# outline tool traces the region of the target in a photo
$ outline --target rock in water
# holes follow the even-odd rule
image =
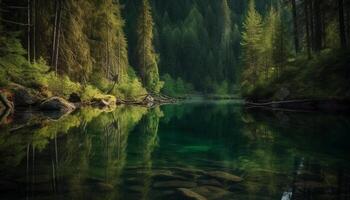
[[[207,175],[214,178],[227,182],[241,182],[243,179],[242,178],[232,174],[226,172],[220,171],[211,171],[213,172],[208,172]]]
[[[205,200],[207,199],[203,196],[189,189],[183,188],[178,188],[178,191],[181,196],[181,199],[190,200]]]
[[[76,103],[80,103],[81,102],[81,98],[77,93],[73,93],[71,94],[70,94],[69,98],[69,102]]]
[[[99,190],[106,192],[114,191],[112,190],[114,189],[113,185],[106,183],[98,183],[97,185]]]
[[[20,107],[29,106],[39,103],[40,99],[31,93],[29,89],[17,84],[12,84],[14,96],[14,104],[16,107]]]
[[[71,112],[75,110],[76,108],[75,106],[64,99],[59,97],[52,97],[46,100],[40,105],[40,109],[45,110],[54,111],[67,112]]]
[[[102,108],[107,107],[115,106],[116,104],[116,98],[113,96],[110,95],[106,95],[102,98],[94,98],[92,101],[92,105]]]
[[[206,197],[206,198],[211,199],[226,199],[224,198],[232,195],[232,193],[220,187],[210,186],[198,186],[200,187],[192,188],[191,190],[196,193]]]

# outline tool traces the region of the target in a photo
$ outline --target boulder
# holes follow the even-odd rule
[[[116,104],[116,98],[113,96],[109,95],[106,95],[102,98],[94,98],[92,101],[92,105],[99,107],[106,107],[115,106]]]
[[[183,188],[178,188],[177,190],[179,194],[181,197],[181,199],[190,200],[205,200],[208,199],[203,196],[189,189]]]
[[[73,93],[71,94],[70,94],[69,98],[69,102],[76,103],[80,103],[81,102],[81,98],[77,93]]]
[[[39,98],[34,94],[29,90],[31,89],[26,88],[23,86],[16,84],[12,84],[11,87],[13,87],[13,98],[15,107],[24,107],[34,105],[39,103],[40,102],[40,98]]]
[[[55,111],[66,112],[70,112],[76,109],[76,107],[71,103],[70,103],[64,99],[59,97],[52,97],[46,100],[40,105],[40,109],[44,110]]]
[[[226,182],[241,182],[243,179],[240,177],[226,172],[220,171],[211,171],[213,172],[208,172],[207,175],[213,178]]]

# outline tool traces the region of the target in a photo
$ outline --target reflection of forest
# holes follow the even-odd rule
[[[261,191],[265,191],[266,195],[271,195],[284,191],[282,196],[287,199],[292,195],[293,199],[342,199],[350,195],[349,185],[350,177],[350,170],[346,171],[341,165],[347,162],[342,155],[349,155],[349,148],[347,148],[344,138],[349,138],[345,135],[349,129],[350,121],[342,116],[309,114],[286,113],[282,112],[246,112],[242,114],[242,120],[245,124],[242,132],[251,141],[247,144],[252,151],[245,155],[237,159],[237,166],[247,174],[244,188],[250,196],[248,195],[247,199],[254,199],[254,194],[258,194]],[[329,128],[329,124],[332,124],[332,129]],[[335,152],[335,145],[338,152]]]
[[[147,109],[139,107],[120,107],[112,112],[102,112],[98,110],[90,109],[83,109],[73,115],[69,115],[56,120],[48,120],[28,122],[25,128],[16,129],[9,127],[0,133],[0,138],[1,172],[6,171],[8,176],[4,178],[5,182],[15,180],[19,184],[13,184],[5,188],[12,187],[25,187],[27,191],[26,194],[17,194],[32,197],[43,192],[48,192],[48,195],[62,196],[63,195],[73,199],[84,199],[94,197],[104,199],[118,199],[119,194],[120,176],[126,161],[126,151],[128,135],[131,130],[138,122],[147,111]],[[24,176],[26,179],[22,180]]]
[[[158,132],[159,120],[163,115],[163,114],[159,107],[157,107],[150,110],[143,118],[140,123],[139,129],[138,133],[141,135],[138,135],[139,139],[138,141],[139,143],[137,152],[140,152],[139,156],[139,160],[135,163],[137,168],[139,168],[140,177],[137,177],[140,181],[139,185],[133,186],[133,188],[141,188],[137,191],[133,191],[134,195],[137,195],[136,199],[150,199],[150,192],[152,188],[152,153],[158,144]]]

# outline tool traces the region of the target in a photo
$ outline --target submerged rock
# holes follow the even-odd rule
[[[143,185],[136,185],[128,187],[128,190],[132,192],[141,193],[143,192],[145,188],[144,187]]]
[[[197,185],[196,183],[187,181],[175,180],[171,180],[173,181],[163,181],[154,183],[153,186],[155,188],[189,188],[196,187]]]
[[[113,185],[107,183],[103,183],[101,182],[97,184],[99,190],[102,191],[108,192],[113,190],[114,189]]]
[[[208,172],[207,175],[211,177],[215,178],[222,181],[229,182],[241,182],[243,179],[240,177],[226,172],[220,171],[211,171],[213,172]]]
[[[75,110],[77,108],[71,103],[70,103],[64,99],[59,97],[52,97],[46,100],[40,105],[40,109],[44,110],[53,111],[67,112],[71,112]]]
[[[205,200],[208,199],[203,196],[189,189],[183,188],[178,188],[177,190],[180,196],[182,196],[179,198],[186,200]]]
[[[221,188],[222,187],[208,186],[198,186],[200,187],[192,188],[191,190],[196,193],[206,197],[206,198],[211,199],[222,199],[227,196],[232,195],[232,193],[226,190]]]
[[[222,187],[223,185],[218,181],[214,179],[199,179],[198,182],[199,185],[203,185],[214,186]]]

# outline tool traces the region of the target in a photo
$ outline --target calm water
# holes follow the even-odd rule
[[[0,127],[0,199],[167,199],[186,199],[177,188],[187,188],[207,199],[258,199],[284,199],[350,199],[350,118],[346,116],[315,113],[293,113],[245,110],[240,104],[233,102],[189,103],[178,105],[168,105],[151,109],[136,107],[120,107],[110,112],[104,112],[94,109],[83,109],[73,114],[59,118],[51,113],[36,113],[26,112],[16,113],[12,122]],[[242,177],[242,181],[234,180]]]

